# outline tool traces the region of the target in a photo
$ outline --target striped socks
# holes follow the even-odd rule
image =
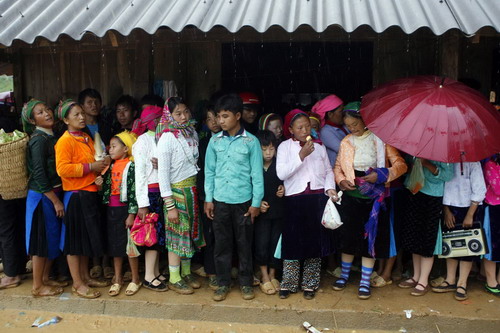
[[[341,273],[340,278],[345,280],[347,281],[349,277],[350,271],[351,270],[352,262],[346,262],[342,261],[341,263],[342,269]]]
[[[360,291],[362,291],[369,292],[370,288],[370,281],[371,275],[373,271],[373,267],[369,268],[364,266],[362,266],[362,274],[360,284]]]

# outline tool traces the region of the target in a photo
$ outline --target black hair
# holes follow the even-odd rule
[[[256,134],[261,146],[267,146],[271,145],[276,148],[277,148],[278,144],[278,141],[274,133],[268,130],[259,130]]]
[[[167,104],[168,107],[171,113],[173,113],[175,108],[180,104],[186,104],[183,99],[182,97],[172,97],[168,99]]]
[[[240,113],[241,114],[243,110],[243,104],[242,100],[240,96],[236,94],[228,94],[224,95],[218,99],[215,105],[214,112],[218,113],[223,110],[232,112],[234,114]]]
[[[343,118],[349,117],[358,119],[362,119],[361,113],[359,111],[347,110],[348,111],[343,111]]]
[[[120,105],[128,106],[132,111],[137,111],[137,104],[135,100],[132,96],[128,95],[122,95],[117,101],[115,105],[115,110]]]
[[[96,90],[92,88],[86,88],[79,93],[78,98],[78,103],[81,105],[83,105],[85,101],[85,98],[89,97],[91,98],[95,98],[99,100],[102,105],[102,98],[99,92]]]
[[[298,119],[302,117],[304,117],[308,119],[309,119],[309,115],[308,115],[305,113],[298,113],[291,119],[289,127],[292,127],[294,122]]]
[[[151,94],[145,94],[141,99],[139,105],[142,110],[143,105],[147,105],[146,104],[155,106],[162,107],[164,106],[165,102],[163,98],[157,95]]]

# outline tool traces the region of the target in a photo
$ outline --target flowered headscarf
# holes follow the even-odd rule
[[[184,137],[188,138],[193,136],[195,132],[195,120],[191,119],[184,124],[180,124],[174,120],[168,106],[168,99],[165,103],[162,116],[158,125],[156,129],[156,141],[158,141],[163,133],[170,132],[178,139],[179,135],[181,133]]]
[[[156,119],[162,117],[162,108],[157,106],[152,105],[145,108],[142,112],[140,118],[135,120],[132,127],[132,133],[138,136],[142,135],[144,133],[148,130],[154,131],[156,127]]]
[[[58,106],[56,114],[57,118],[61,120],[65,118],[68,112],[71,108],[73,105],[77,104],[74,100],[70,99],[68,99],[64,101],[60,101],[59,105]]]
[[[45,104],[44,102],[39,100],[33,99],[31,99],[31,100],[24,104],[21,115],[23,128],[24,132],[30,134],[34,131],[35,127],[36,126],[29,121],[32,120],[32,114],[34,109],[36,105],[41,104]]]

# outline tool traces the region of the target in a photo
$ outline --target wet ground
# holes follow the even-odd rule
[[[255,287],[256,298],[250,301],[242,300],[238,288],[234,287],[225,302],[215,302],[211,300],[212,292],[205,284],[193,295],[179,295],[172,291],[157,293],[143,288],[135,296],[129,297],[122,294],[114,298],[107,296],[107,288],[100,289],[105,296],[94,300],[87,300],[71,295],[69,286],[61,297],[34,298],[30,296],[31,281],[28,277],[20,287],[0,291],[0,332],[20,332],[29,327],[35,318],[41,315],[46,320],[56,315],[63,317],[63,322],[43,330],[58,332],[225,332],[306,332],[299,326],[306,320],[325,332],[373,332],[377,330],[387,332],[430,332],[445,333],[500,332],[500,299],[484,292],[481,283],[471,280],[469,288],[469,300],[461,302],[454,300],[452,293],[444,294],[429,293],[422,297],[409,296],[409,291],[398,288],[395,284],[379,289],[373,289],[373,297],[367,301],[358,300],[355,280],[344,291],[334,292],[330,286],[332,279],[324,275],[320,290],[315,299],[308,301],[297,293],[282,301],[276,296],[264,295]]]

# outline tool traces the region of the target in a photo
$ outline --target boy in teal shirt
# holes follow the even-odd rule
[[[222,132],[210,139],[205,158],[205,212],[208,218],[212,220],[215,239],[214,256],[218,287],[214,294],[213,299],[220,302],[225,299],[230,289],[233,246],[233,238],[236,242],[239,261],[239,281],[243,298],[249,300],[254,298],[252,285],[253,281],[252,249],[253,227],[254,218],[259,215],[261,202],[264,192],[262,151],[258,139],[244,130],[240,123],[243,106],[242,100],[237,94],[223,95],[216,104],[215,109]]]

